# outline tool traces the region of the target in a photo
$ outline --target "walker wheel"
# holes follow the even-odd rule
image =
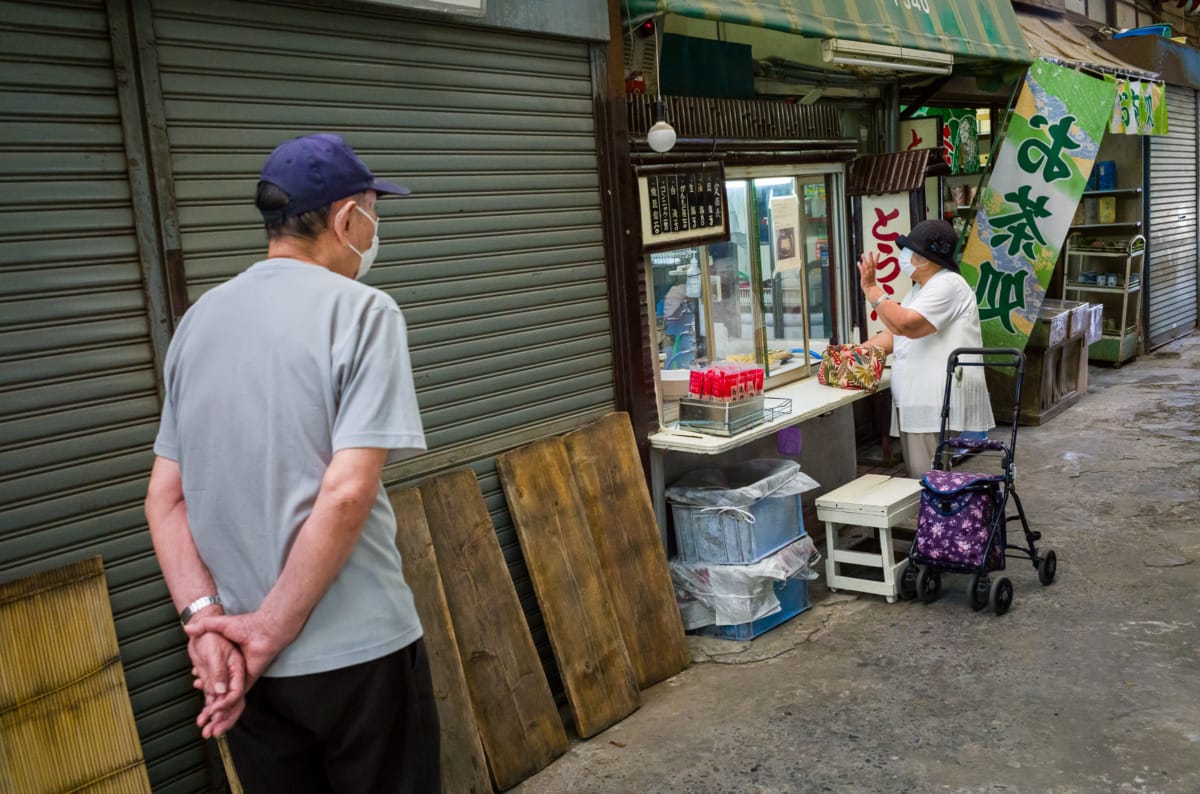
[[[978,611],[988,604],[991,583],[987,576],[982,576],[977,572],[971,574],[967,585],[967,603],[974,611]]]
[[[1038,576],[1040,583],[1044,586],[1051,584],[1055,578],[1057,565],[1055,552],[1052,550],[1047,550],[1038,562],[1037,567]]]
[[[1011,605],[1013,598],[1013,588],[1010,580],[1006,577],[1002,577],[992,582],[990,589],[988,601],[989,606],[994,612],[998,616],[1005,614]]]
[[[924,568],[918,573],[916,584],[916,589],[923,603],[929,604],[936,600],[939,596],[941,591],[941,576],[940,572],[931,570],[928,568]]]
[[[911,600],[917,597],[917,575],[918,569],[915,563],[910,562],[905,568],[901,576],[898,591],[899,597],[903,600]]]

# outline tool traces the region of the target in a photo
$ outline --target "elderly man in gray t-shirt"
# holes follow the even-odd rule
[[[186,314],[171,342],[164,368],[166,393],[145,509],[155,550],[187,635],[195,675],[207,698],[197,721],[206,737],[227,732],[238,775],[247,791],[438,791],[438,726],[422,632],[395,543],[396,521],[381,481],[382,466],[425,448],[401,312],[389,295],[359,282],[379,250],[376,196],[408,193],[407,188],[377,179],[339,136],[323,134],[289,140],[271,153],[262,172],[256,202],[267,228],[269,257],[205,294]]]

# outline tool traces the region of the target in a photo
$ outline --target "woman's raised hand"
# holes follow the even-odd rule
[[[857,262],[857,267],[860,273],[861,285],[861,289],[865,292],[877,284],[876,278],[879,256],[878,252],[874,251],[865,251]]]

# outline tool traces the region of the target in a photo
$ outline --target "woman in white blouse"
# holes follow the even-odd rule
[[[975,295],[960,273],[954,258],[958,239],[950,222],[929,219],[916,225],[911,232],[898,238],[901,270],[913,280],[913,287],[900,303],[889,297],[875,279],[879,258],[875,251],[866,252],[857,263],[863,294],[886,328],[866,342],[893,354],[891,387],[894,407],[892,434],[898,434],[910,478],[919,478],[930,469],[937,445],[948,358],[955,348],[982,347],[979,313]],[[949,428],[954,431],[987,431],[995,424],[982,367],[959,367],[951,390]]]

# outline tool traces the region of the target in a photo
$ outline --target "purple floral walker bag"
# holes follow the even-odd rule
[[[993,523],[993,518],[998,500],[998,489],[1004,475],[987,475],[935,470],[927,473],[922,479],[921,502],[915,544],[915,556],[919,561],[936,566],[977,568],[981,565]],[[1005,542],[1004,529],[1002,525],[988,557],[987,571],[1002,569]]]

